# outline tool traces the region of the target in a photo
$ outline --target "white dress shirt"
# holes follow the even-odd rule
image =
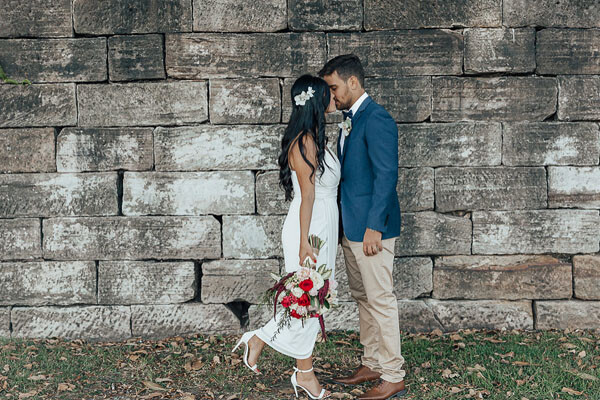
[[[351,106],[350,111],[352,111],[352,115],[354,116],[360,107],[363,102],[368,96],[369,95],[365,92],[357,99],[355,103]],[[344,147],[344,142],[346,137],[342,132],[340,139],[340,154],[342,154]]]

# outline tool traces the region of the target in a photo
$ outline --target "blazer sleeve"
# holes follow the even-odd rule
[[[370,116],[366,133],[367,148],[368,154],[373,170],[374,179],[372,195],[367,220],[367,227],[380,232],[385,233],[387,229],[387,221],[389,214],[389,208],[393,203],[393,197],[398,195],[396,189],[398,178],[398,130],[394,119],[382,108],[378,107]]]

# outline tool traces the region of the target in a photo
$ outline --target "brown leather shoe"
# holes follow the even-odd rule
[[[351,376],[345,377],[333,378],[333,382],[348,385],[355,385],[369,381],[376,380],[380,378],[381,374],[372,370],[362,364]]]
[[[393,383],[383,380],[382,379],[380,384],[374,387],[359,397],[359,399],[364,400],[386,400],[386,399],[403,397],[407,392],[405,385],[403,380],[397,383]]]

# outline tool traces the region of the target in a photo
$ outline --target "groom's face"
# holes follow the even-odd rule
[[[349,80],[345,81],[338,75],[337,71],[334,71],[332,74],[323,76],[323,79],[326,81],[330,88],[332,97],[334,98],[335,105],[338,110],[342,110],[349,109],[353,104],[352,100],[353,96],[349,85]]]

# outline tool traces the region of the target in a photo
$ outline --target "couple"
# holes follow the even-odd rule
[[[401,354],[397,301],[393,291],[394,238],[399,236],[401,218],[396,187],[398,176],[398,132],[394,119],[364,91],[364,71],[358,57],[354,55],[343,55],[330,60],[319,73],[321,78],[304,74],[291,87],[292,113],[282,141],[282,151],[279,157],[280,184],[285,190],[286,200],[293,198],[281,232],[286,272],[296,271],[307,257],[334,271],[338,238],[341,238],[351,295],[358,302],[360,322],[360,342],[365,347],[360,366],[352,375],[333,379],[337,384],[354,385],[369,381],[378,382],[359,399],[385,399],[402,396],[406,391],[403,380],[405,373],[402,369],[404,360]],[[276,319],[272,319],[260,329],[245,333],[234,349],[245,343],[244,364],[258,374],[258,360],[265,343],[281,353],[297,359],[291,381],[297,397],[300,388],[312,399],[323,399],[331,394],[320,385],[313,371],[312,353],[320,327],[317,317],[303,323],[297,319],[273,337],[278,328]],[[336,156],[328,150],[325,132],[325,115],[337,109],[344,110],[344,120],[341,124]],[[326,242],[316,256],[307,238],[314,233]],[[341,222],[338,208],[338,198],[341,209]]]

